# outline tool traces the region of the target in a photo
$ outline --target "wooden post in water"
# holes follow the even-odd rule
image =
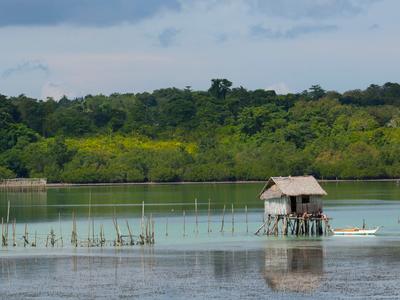
[[[210,209],[211,211],[210,199],[208,199],[208,233],[212,232],[211,231],[211,226],[210,221],[211,223],[210,216]]]
[[[151,223],[152,227],[151,225],[152,228],[151,237],[151,244],[155,244],[155,221],[153,217],[151,215],[151,219],[152,225]]]
[[[144,201],[142,201],[142,210],[141,225],[141,231],[143,237],[144,235],[144,214],[145,212]]]
[[[114,207],[113,223],[116,231],[116,235],[115,246],[121,246],[122,244],[122,239],[121,237],[119,228],[117,219],[115,209]]]
[[[234,232],[234,206],[232,202],[231,206],[232,216],[232,235]]]
[[[25,224],[25,229],[23,238],[24,240],[24,246],[25,248],[28,244],[29,245],[28,235],[28,231],[27,224]]]
[[[61,219],[61,215],[59,211],[59,227],[60,235],[61,247],[63,247],[63,241],[62,230]]]
[[[248,209],[246,204],[245,207],[245,214],[246,228],[246,233],[250,232],[249,231],[248,228]]]
[[[36,247],[37,245],[37,232],[35,229],[34,241],[31,245],[32,247]]]
[[[186,223],[185,218],[186,220],[186,214],[184,209],[183,212],[183,235],[185,238],[186,234]]]
[[[90,189],[89,200],[88,217],[88,235],[87,239],[88,243],[88,247],[92,246],[91,245],[90,233],[91,231],[91,191]]]
[[[126,223],[129,235],[130,240],[130,244],[131,246],[134,245],[133,235],[127,219],[126,218]]]
[[[222,217],[221,226],[220,232],[223,232],[224,230],[224,221],[225,215],[226,205],[224,204]]]
[[[75,210],[73,210],[72,213],[72,227],[71,240],[71,244],[76,247],[78,246],[77,230],[76,221]]]
[[[105,239],[104,228],[102,223],[100,226],[100,246],[103,247],[106,241]]]
[[[196,230],[196,234],[200,233],[199,232],[198,225],[198,209],[197,202],[197,198],[195,198],[195,216]]]
[[[17,246],[16,245],[16,220],[14,217],[13,223],[13,227],[12,225],[13,231],[13,235],[12,233],[13,237],[13,247]]]
[[[2,240],[2,246],[4,247],[5,240],[4,233],[4,221],[2,216],[1,221],[2,225],[1,223],[2,231],[1,238]]]
[[[166,217],[166,228],[165,226],[166,232],[166,236],[168,236],[168,214]]]
[[[10,207],[10,202],[8,199],[7,211],[7,215],[5,231],[5,242],[6,246],[8,246],[9,230],[8,231],[9,227],[9,223]]]

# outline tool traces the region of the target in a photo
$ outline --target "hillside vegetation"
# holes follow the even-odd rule
[[[63,98],[57,102],[52,99],[44,101],[29,98],[23,95],[16,97],[0,96],[0,178],[23,177],[46,177],[51,182],[68,182],[75,183],[108,182],[262,180],[269,176],[312,174],[320,178],[360,179],[365,178],[389,178],[400,177],[400,84],[387,83],[382,86],[372,85],[364,90],[352,90],[342,94],[324,90],[318,85],[298,94],[278,95],[273,91],[232,88],[232,83],[225,79],[213,79],[209,91],[193,91],[189,88],[183,89],[171,88],[156,90],[152,93],[97,95],[88,95],[83,98],[71,99]]]

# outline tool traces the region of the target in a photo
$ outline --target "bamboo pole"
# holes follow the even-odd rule
[[[224,205],[223,210],[221,225],[220,233],[221,232],[225,231],[224,230],[224,221],[225,215],[226,205]]]
[[[36,247],[37,245],[37,232],[35,229],[34,241],[31,245],[32,247]]]
[[[10,201],[8,200],[7,215],[6,223],[8,224],[9,222],[10,208]]]
[[[88,247],[90,247],[91,243],[90,237],[91,227],[91,189],[89,195],[89,200],[88,217],[88,235],[87,239],[88,243]]]
[[[29,246],[28,233],[27,224],[25,224],[25,229],[23,239],[24,237],[24,246],[25,248],[28,244]]]
[[[166,236],[168,236],[168,214],[166,217],[166,229],[165,227],[166,231]]]
[[[185,238],[186,234],[186,214],[184,209],[183,211],[183,235]]]
[[[113,223],[116,231],[116,237],[115,246],[121,246],[122,242],[121,235],[120,237],[120,232],[117,219],[115,209],[114,207]]]
[[[2,243],[3,248],[5,245],[5,241],[4,226],[4,221],[2,216],[1,220],[2,234],[1,233]]]
[[[151,244],[155,244],[155,222],[154,218],[151,218],[152,223],[152,227],[151,240]]]
[[[16,244],[16,220],[14,217],[13,223],[13,227],[12,225],[13,231],[13,245],[15,248]]]
[[[232,202],[231,206],[232,218],[232,235],[234,232],[234,206]]]
[[[129,225],[128,220],[126,220],[126,223],[129,235],[130,241],[130,245],[134,245],[133,235]]]
[[[141,225],[141,230],[143,236],[144,234],[144,214],[145,212],[144,201],[142,201],[142,210]]]
[[[6,246],[8,246],[9,230],[8,231],[9,227],[9,223],[10,207],[10,202],[8,199],[7,210],[7,215],[5,231],[5,240]]]
[[[197,202],[197,198],[195,198],[195,216],[196,230],[196,234],[200,233],[199,232],[198,225],[198,209]]]
[[[78,246],[77,230],[76,223],[76,219],[75,210],[73,210],[72,213],[72,229],[71,240],[71,244],[76,247]]]
[[[211,210],[210,199],[208,199],[208,233],[212,232],[211,231],[211,224],[210,224],[211,222],[210,217],[211,219],[210,214]]]
[[[246,227],[246,233],[248,233],[249,232],[248,227],[248,209],[246,204],[245,207],[245,213]]]
[[[59,227],[60,235],[61,247],[63,247],[63,239],[62,230],[61,219],[61,215],[59,211]],[[36,231],[35,232],[36,234]]]
[[[103,246],[105,241],[104,240],[104,233],[103,224],[100,224],[99,237],[99,243],[102,248]]]

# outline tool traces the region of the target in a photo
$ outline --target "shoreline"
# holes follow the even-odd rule
[[[189,185],[212,184],[239,184],[260,183],[265,183],[267,180],[253,180],[245,181],[216,181],[192,182],[188,181],[180,182],[142,182],[108,183],[48,183],[45,187],[68,187],[91,186],[124,186],[147,185]],[[335,182],[399,182],[400,184],[400,179],[337,179],[321,179],[317,181],[322,183]]]

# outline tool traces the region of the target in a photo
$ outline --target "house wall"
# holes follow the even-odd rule
[[[265,213],[266,215],[270,214],[272,215],[276,215],[281,214],[279,215],[284,215],[288,214],[288,211],[290,211],[290,205],[288,201],[287,197],[280,197],[282,198],[277,198],[269,199],[264,201],[265,205]]]
[[[290,198],[285,196],[285,197],[270,199],[264,201],[265,207],[265,214],[278,215],[278,214],[283,215],[294,213],[291,210]],[[311,213],[315,213],[322,212],[322,200],[320,196],[310,196],[310,203],[302,203],[302,197],[297,195],[296,200],[296,214],[303,214],[304,212]]]
[[[321,196],[315,196],[311,195],[310,198],[310,202],[308,203],[302,203],[302,196],[297,196],[296,199],[296,213],[301,214],[305,212],[310,213],[317,213],[321,211],[322,213],[322,201]]]

